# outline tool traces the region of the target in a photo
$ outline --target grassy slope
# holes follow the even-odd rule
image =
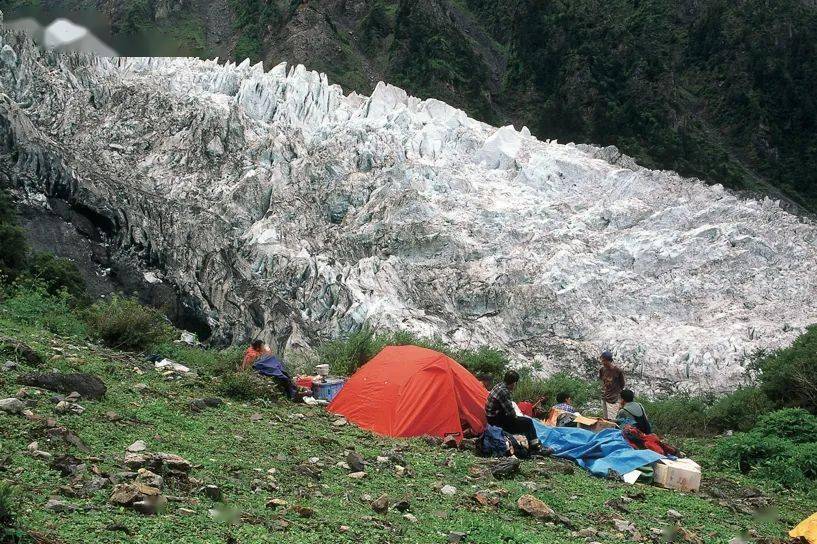
[[[101,376],[108,386],[108,395],[102,402],[80,401],[87,410],[83,415],[59,416],[59,422],[78,434],[92,450],[88,455],[44,438],[44,424],[0,413],[0,459],[10,455],[12,462],[0,478],[14,481],[20,493],[19,520],[25,526],[66,542],[123,542],[224,543],[230,535],[238,542],[443,542],[450,531],[468,532],[470,542],[585,542],[564,527],[523,517],[514,505],[520,495],[532,492],[568,518],[580,529],[591,526],[607,533],[596,538],[605,542],[626,540],[615,532],[611,519],[619,517],[633,522],[644,536],[653,528],[667,526],[666,510],[671,507],[684,515],[682,525],[708,542],[725,542],[751,528],[766,537],[783,538],[785,530],[817,508],[817,497],[788,493],[775,494],[773,500],[781,515],[780,521],[737,513],[702,494],[684,494],[647,486],[634,487],[589,476],[583,471],[561,474],[564,463],[556,461],[526,462],[516,480],[499,482],[478,473],[492,462],[465,453],[433,448],[421,440],[394,440],[376,437],[350,426],[337,429],[323,409],[283,404],[243,404],[233,402],[197,415],[188,411],[187,401],[213,393],[207,368],[196,368],[202,377],[167,383],[143,359],[106,350],[82,341],[56,338],[40,329],[24,327],[0,318],[0,334],[19,337],[49,359],[44,368],[87,371]],[[242,521],[233,525],[211,519],[208,512],[215,504],[203,496],[168,490],[164,493],[183,497],[164,514],[148,517],[107,505],[110,486],[86,500],[66,499],[76,505],[92,504],[91,512],[60,514],[44,511],[43,506],[68,481],[26,453],[26,445],[33,440],[55,455],[67,451],[83,459],[95,455],[99,468],[115,474],[126,447],[138,438],[146,441],[150,450],[180,454],[196,465],[192,476],[222,487],[227,504],[243,513]],[[707,442],[688,442],[683,445],[703,463],[707,483],[737,493],[745,485],[763,486],[762,482],[743,481],[735,474],[724,474],[707,464]],[[375,514],[361,495],[387,493],[395,500],[406,498],[419,522],[415,524],[393,511],[385,515]],[[348,479],[346,470],[334,466],[354,447],[370,461],[369,476],[361,481]],[[375,458],[397,449],[407,460],[414,477],[398,478],[391,463],[378,464]],[[494,489],[506,494],[498,510],[475,506],[471,496],[479,489]],[[315,516],[306,520],[290,508],[272,511],[264,507],[271,497],[315,509]],[[315,456],[325,465],[319,481],[300,474],[297,467]],[[603,504],[622,495],[637,495],[627,514],[612,511]],[[0,399],[16,393],[15,372],[0,373]],[[250,491],[254,479],[264,480],[272,467],[278,492]],[[53,415],[49,394],[38,395],[33,411],[44,416]],[[110,423],[103,415],[110,410],[140,423]],[[458,487],[457,496],[443,497],[436,488],[444,483]],[[131,535],[105,529],[112,523],[129,528]],[[182,506],[196,512],[184,517],[174,511]],[[132,388],[139,381],[150,387],[141,394]],[[264,416],[260,422],[250,423],[253,412]],[[341,525],[350,526],[347,533],[338,532]]]

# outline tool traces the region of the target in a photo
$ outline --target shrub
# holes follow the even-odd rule
[[[331,373],[335,375],[351,375],[374,355],[375,350],[374,341],[374,333],[369,327],[365,326],[358,331],[350,335],[346,338],[327,342],[321,345],[318,349],[319,357],[322,363],[329,364]]]
[[[24,267],[28,249],[25,237],[21,228],[15,225],[0,222],[0,275],[6,276],[13,279],[17,276]]]
[[[36,325],[56,334],[66,336],[85,337],[87,331],[84,323],[74,312],[71,307],[71,297],[64,291],[52,296],[41,282],[32,281],[23,283],[16,283],[6,287],[5,297],[0,304],[0,312],[13,320],[30,325]]]
[[[760,417],[755,428],[757,432],[767,436],[775,436],[791,440],[796,443],[802,443],[817,442],[817,417],[802,409],[790,408],[772,412]]]
[[[600,396],[597,384],[564,372],[559,372],[545,379],[540,379],[529,376],[523,376],[513,393],[516,401],[529,401],[534,402],[545,396],[545,402],[550,405],[554,404],[556,395],[562,391],[570,393],[575,407],[580,410],[584,407],[591,398],[596,398]]]
[[[277,385],[273,380],[264,378],[252,372],[246,371],[244,372],[235,372],[224,376],[218,388],[220,394],[236,400],[246,401],[259,400],[270,400],[275,401],[280,395]]]
[[[771,399],[781,406],[800,407],[817,414],[817,325],[813,325],[789,347],[770,354],[762,354],[753,362],[753,366],[758,372],[762,390]]]
[[[138,351],[148,349],[172,338],[174,329],[168,324],[166,317],[156,310],[142,305],[133,299],[114,296],[107,300],[98,302],[91,306],[86,313],[86,320],[91,333],[110,347],[120,349]]]
[[[759,388],[744,388],[719,399],[709,410],[710,421],[712,428],[719,430],[725,430],[748,431],[754,427],[758,418],[774,409],[772,401]]]
[[[18,528],[12,507],[15,501],[13,496],[14,492],[13,488],[7,483],[0,481],[0,543],[5,544],[21,544],[27,541],[26,534]]]
[[[647,400],[639,399],[645,408],[654,430],[662,434],[671,434],[685,436],[703,436],[709,432],[710,418],[707,405],[703,399],[685,396],[679,396],[653,400]]]
[[[463,350],[456,352],[452,358],[456,360],[476,376],[489,376],[494,380],[498,380],[502,378],[510,362],[507,356],[501,351],[487,346],[483,346],[475,350]]]
[[[56,295],[64,290],[77,301],[85,299],[87,295],[84,281],[80,272],[76,265],[70,260],[56,257],[46,253],[37,253],[32,256],[25,271],[25,275],[41,282],[52,295]]]
[[[791,453],[792,463],[803,473],[804,477],[810,480],[817,480],[817,443],[810,443],[806,444],[797,444],[792,448]]]
[[[774,459],[783,459],[787,457],[793,446],[790,441],[776,436],[768,436],[756,431],[746,433],[737,433],[731,437],[720,440],[715,446],[714,453],[715,459],[725,465],[738,470],[743,473],[747,473],[751,469]]]

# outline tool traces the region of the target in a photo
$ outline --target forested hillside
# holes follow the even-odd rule
[[[223,0],[212,2],[193,0],[72,0],[72,4],[99,9],[111,15],[113,27],[122,33],[157,27],[194,42],[203,55],[226,51],[236,59],[263,60],[269,67],[283,60],[323,71],[346,89],[369,93],[378,80],[388,80],[419,96],[444,99],[486,122],[525,124],[539,137],[604,145],[613,144],[651,168],[673,169],[733,188],[767,192],[811,211],[817,210],[817,106],[812,91],[817,79],[817,6],[802,0],[681,0],[409,0]],[[0,9],[12,11],[30,0],[3,0]],[[183,34],[173,27],[179,20],[185,24]],[[37,3],[48,8],[55,0]]]

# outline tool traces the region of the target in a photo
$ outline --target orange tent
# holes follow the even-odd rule
[[[398,437],[455,435],[458,439],[462,438],[463,430],[468,427],[480,433],[486,425],[485,406],[488,392],[479,380],[457,362],[443,354],[429,349],[413,346],[388,346],[356,372],[347,382],[328,407],[329,412],[341,415],[361,427],[382,435]]]

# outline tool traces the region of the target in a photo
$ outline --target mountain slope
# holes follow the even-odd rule
[[[461,346],[497,345],[509,351],[517,362],[578,370],[602,348],[613,348],[635,380],[654,392],[663,385],[711,390],[734,387],[743,377],[743,366],[755,349],[786,345],[817,315],[814,277],[816,228],[768,201],[742,200],[724,190],[670,173],[643,169],[613,148],[575,147],[540,141],[524,131],[488,126],[437,100],[421,101],[392,86],[379,85],[371,97],[347,96],[323,76],[302,68],[221,65],[190,59],[98,59],[39,52],[32,44],[5,33],[20,62],[3,66],[0,123],[2,169],[35,205],[46,197],[63,199],[97,226],[98,234],[121,259],[136,259],[188,299],[191,309],[207,321],[217,342],[239,342],[259,334],[287,355],[368,323],[438,337]]]

